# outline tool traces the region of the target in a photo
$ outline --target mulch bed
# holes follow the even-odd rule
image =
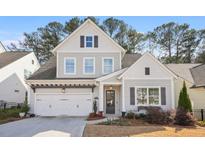
[[[198,137],[205,136],[205,129],[201,127],[197,126],[189,126],[183,127],[185,126],[171,125],[162,125],[150,124],[141,119],[122,119],[118,120],[113,120],[112,123],[108,122],[103,122],[95,125],[91,124],[87,124],[83,136],[88,137],[113,137],[134,136],[141,136],[146,137],[144,136],[151,137]]]

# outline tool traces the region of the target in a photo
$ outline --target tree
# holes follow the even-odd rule
[[[178,103],[178,109],[182,109],[188,112],[192,112],[192,107],[191,102],[189,96],[187,92],[187,90],[186,85],[184,80],[183,85],[183,87],[180,92]]]
[[[196,30],[192,29],[188,30],[187,30],[183,37],[182,44],[183,42],[182,47],[182,53],[183,55],[182,60],[183,58],[183,63],[189,63],[193,62],[194,56],[195,51],[199,44],[201,39],[202,38],[198,37],[198,32]]]
[[[69,20],[69,21],[65,23],[64,29],[65,33],[70,34],[75,30],[82,24],[82,20],[80,18],[76,17],[73,18]]]
[[[141,51],[143,50],[145,38],[143,34],[142,33],[138,33],[135,29],[130,28],[127,32],[127,53],[133,53],[137,51]]]
[[[116,19],[112,17],[109,18],[103,21],[102,29],[112,38],[114,38],[114,36],[118,30],[120,25],[120,20]]]
[[[205,29],[204,29],[202,30],[201,30],[197,33],[199,33],[199,36],[201,40],[199,45],[198,50],[197,56],[195,62],[200,63],[205,63]]]

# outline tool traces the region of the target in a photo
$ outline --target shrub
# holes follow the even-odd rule
[[[195,125],[195,121],[196,122],[193,116],[190,112],[188,112],[185,110],[181,108],[177,109],[177,112],[175,118],[175,123],[179,125],[187,126],[191,126]]]
[[[135,119],[135,113],[134,113],[130,111],[130,112],[127,113],[125,117],[128,119]]]
[[[29,104],[25,104],[25,102],[21,108],[21,112],[23,112],[28,113],[29,109],[30,109],[28,105]]]
[[[164,111],[159,107],[148,107],[147,109],[147,113],[145,117],[145,120],[150,123],[155,124],[168,124],[173,123],[174,118],[173,117],[170,111]]]
[[[3,120],[1,119],[6,119],[12,117],[17,117],[15,118],[19,117],[19,112],[21,112],[21,109],[15,108],[11,108],[13,109],[1,109],[0,112],[0,119]]]
[[[180,92],[178,103],[178,108],[180,108],[188,112],[192,112],[192,107],[191,102],[189,96],[187,92],[187,90],[186,85],[184,80],[183,85],[183,87]]]
[[[30,109],[28,105],[28,104],[27,91],[25,95],[25,99],[24,103],[21,108],[21,112],[23,112],[28,113],[29,109]]]

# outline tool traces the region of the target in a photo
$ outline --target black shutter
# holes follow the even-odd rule
[[[130,105],[135,105],[135,88],[134,87],[130,87]]]
[[[80,36],[80,47],[83,48],[84,48],[84,44],[85,40],[84,42],[84,36]]]
[[[94,37],[94,47],[97,48],[98,48],[98,36],[96,34]]]
[[[165,87],[161,87],[161,105],[166,105],[166,88]]]

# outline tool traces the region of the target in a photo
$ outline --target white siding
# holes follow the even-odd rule
[[[27,91],[28,87],[25,82],[24,77],[24,69],[25,69],[33,73],[40,67],[38,62],[34,54],[32,53],[29,54],[6,66],[1,69],[0,70],[0,100],[4,100],[8,102],[22,103],[25,99],[25,92]],[[34,60],[34,64],[32,64],[32,60]],[[15,92],[15,90],[19,90],[19,92]]]
[[[141,58],[126,71],[125,72],[123,77],[126,79],[126,78],[137,79],[169,79],[173,76],[163,68],[157,61],[157,60],[152,57],[148,54],[144,54]],[[149,67],[150,69],[150,75],[145,75],[145,67]]]

